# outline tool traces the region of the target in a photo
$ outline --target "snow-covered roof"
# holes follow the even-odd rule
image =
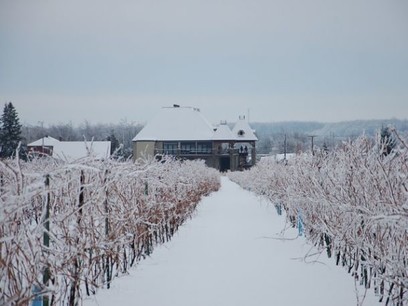
[[[60,141],[52,137],[48,136],[46,136],[27,145],[30,146],[43,146],[41,145],[48,146],[52,146],[56,144],[56,143],[60,143]]]
[[[53,153],[53,157],[57,157],[62,159],[73,160],[85,157],[90,154],[97,158],[106,158],[110,156],[110,152],[111,142],[109,141],[101,141],[85,142],[61,142],[56,146],[54,146]]]
[[[227,124],[223,124],[223,123],[218,126],[213,135],[212,140],[219,140],[217,141],[226,140],[235,140],[236,138]]]
[[[250,127],[248,123],[245,119],[245,117],[240,117],[236,124],[235,125],[232,130],[233,135],[235,136],[236,140],[241,141],[257,141],[258,139],[254,133],[255,131]]]
[[[283,161],[285,158],[285,154],[274,154],[276,155],[271,155],[261,156],[260,160],[263,161],[272,161],[274,162],[279,161]],[[296,153],[286,153],[286,160],[293,159],[295,156],[296,158]]]
[[[211,140],[214,133],[213,126],[203,117],[198,108],[174,106],[172,107],[163,107],[156,117],[155,117],[134,137],[133,141],[176,141]]]
[[[61,159],[70,161],[88,156],[90,154],[97,158],[106,158],[110,156],[111,145],[111,141],[60,141],[54,138],[48,136],[28,144],[28,147],[39,146],[43,145],[49,147],[49,146],[53,147],[52,152],[53,157]]]

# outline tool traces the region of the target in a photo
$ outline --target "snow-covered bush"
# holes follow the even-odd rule
[[[303,155],[290,160],[288,165],[271,161],[262,161],[250,171],[229,174],[230,178],[245,188],[266,197],[275,205],[284,209],[288,220],[294,227],[301,223],[304,228],[306,237],[316,245],[327,251],[329,257],[334,256],[337,263],[346,266],[355,279],[367,288],[373,287],[381,300],[388,304],[402,305],[407,302],[408,274],[408,148],[403,139],[399,138],[400,146],[384,157],[382,143],[362,136],[356,140],[346,143],[332,152],[323,152],[315,157]]]
[[[100,161],[90,158],[71,163],[60,163],[53,160],[38,159],[24,164],[14,160],[0,161],[0,304],[15,305],[26,304],[36,296],[43,295],[52,304],[76,304],[84,294],[93,294],[98,287],[109,286],[114,277],[128,271],[129,267],[151,253],[155,244],[167,241],[184,221],[190,217],[200,198],[220,188],[219,174],[216,170],[208,168],[200,161],[178,161],[170,158],[159,162],[153,161],[137,164],[118,162],[111,160]]]

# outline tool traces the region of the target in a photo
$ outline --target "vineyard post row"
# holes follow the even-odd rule
[[[249,171],[238,173],[230,173],[229,177],[243,187],[269,199],[277,208],[278,213],[284,209],[288,223],[295,227],[300,225],[304,229],[299,229],[309,241],[322,250],[326,251],[329,257],[334,256],[337,264],[345,266],[357,284],[364,285],[364,291],[373,287],[380,300],[387,305],[402,305],[408,302],[408,187],[408,149],[407,142],[394,130],[394,139],[398,139],[398,147],[384,155],[386,144],[379,139],[370,139],[364,135],[353,141],[346,142],[331,152],[323,150],[314,156],[301,154],[285,163],[278,162],[272,159],[265,159]],[[364,296],[357,303],[363,302]]]
[[[84,295],[91,295],[100,287],[109,287],[111,282],[116,276],[128,272],[129,268],[146,256],[150,255],[155,245],[167,241],[184,221],[189,218],[202,197],[218,189],[220,184],[218,171],[207,168],[201,161],[188,161],[182,162],[171,159],[161,162],[152,161],[137,165],[110,160],[100,161],[89,158],[69,164],[48,160],[36,160],[25,163],[13,160],[0,161],[1,182],[0,207],[0,304],[27,305],[34,299],[45,305],[76,305]]]

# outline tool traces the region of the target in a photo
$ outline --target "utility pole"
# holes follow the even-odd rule
[[[315,155],[314,150],[314,138],[318,136],[316,135],[312,135],[308,136],[311,138],[311,147],[313,157]]]
[[[285,133],[284,138],[284,160],[286,163],[287,151],[287,136]]]
[[[43,157],[44,155],[44,137],[45,137],[44,133],[45,135],[44,130],[44,123],[43,121],[39,121],[37,122],[41,124],[42,140],[42,144],[41,153]]]

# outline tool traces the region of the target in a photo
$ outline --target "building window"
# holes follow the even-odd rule
[[[200,154],[211,154],[212,150],[212,143],[210,142],[197,142],[197,153]]]
[[[245,133],[244,130],[239,130],[238,132],[238,136],[244,136]]]
[[[164,142],[163,145],[163,154],[171,155],[175,155],[180,154],[184,155],[211,154],[212,152],[212,142],[179,142],[181,143],[175,142]]]
[[[180,154],[187,155],[207,154],[211,154],[212,150],[212,143],[210,142],[180,142]]]
[[[166,142],[164,143],[163,144],[163,153],[167,155],[176,155],[178,147],[177,142]]]
[[[182,142],[180,145],[181,154],[195,154],[196,152],[196,143],[194,142]]]

